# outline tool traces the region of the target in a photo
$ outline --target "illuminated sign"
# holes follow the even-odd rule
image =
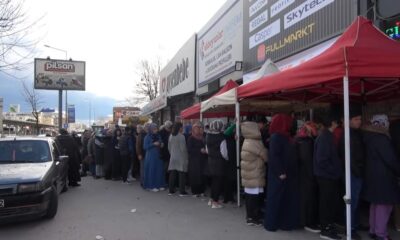
[[[395,24],[395,26],[392,26],[386,29],[385,32],[389,37],[396,40],[400,40],[400,21],[397,21]]]

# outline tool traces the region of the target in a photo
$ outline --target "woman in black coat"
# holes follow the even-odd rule
[[[371,121],[372,125],[366,127],[365,129],[364,139],[367,153],[363,196],[367,201],[371,203],[370,208],[370,234],[378,239],[388,239],[387,224],[394,205],[400,203],[400,189],[398,181],[398,177],[400,176],[400,163],[396,156],[388,131],[389,125],[388,119],[386,115],[375,115]]]
[[[269,130],[271,135],[268,156],[268,165],[267,194],[266,209],[264,221],[264,228],[269,231],[286,230],[292,230],[298,227],[299,225],[300,210],[298,196],[298,171],[296,149],[290,135],[290,130],[293,122],[290,116],[283,114],[278,114],[273,117]]]
[[[189,155],[189,163],[188,170],[189,180],[191,188],[192,194],[198,197],[201,195],[204,195],[205,189],[205,180],[204,171],[206,164],[207,160],[207,156],[205,148],[205,144],[203,136],[203,132],[200,124],[194,124],[192,128],[192,134],[189,138],[187,143],[187,147]]]

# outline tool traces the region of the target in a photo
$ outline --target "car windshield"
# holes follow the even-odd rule
[[[11,140],[9,141],[0,141],[0,163],[13,163],[40,162],[44,162],[51,161],[51,157],[49,147],[47,141],[23,140]]]

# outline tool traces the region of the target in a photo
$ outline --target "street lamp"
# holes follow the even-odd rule
[[[66,118],[65,122],[68,126],[68,103],[67,90],[65,90],[65,109],[66,115],[65,113]],[[45,43],[44,47],[59,51],[64,52],[65,54],[65,59],[67,62],[68,58],[68,54],[67,50],[62,49],[50,46],[46,44]],[[60,120],[62,123],[62,118]],[[61,110],[62,109],[58,110],[61,111]]]

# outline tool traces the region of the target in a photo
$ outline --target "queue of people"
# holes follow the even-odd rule
[[[296,122],[291,115],[283,114],[275,114],[268,123],[265,117],[249,118],[240,124],[240,162],[241,184],[243,188],[246,208],[246,224],[250,226],[263,226],[268,231],[285,231],[303,228],[311,232],[320,234],[322,239],[342,239],[338,225],[345,223],[345,209],[342,198],[344,194],[345,139],[340,117],[332,113],[325,116],[314,122],[310,121],[306,122],[298,129],[293,127]],[[236,124],[225,124],[219,118],[206,127],[199,123],[184,125],[180,122],[173,123],[168,120],[160,129],[154,123],[122,129],[104,130],[96,134],[86,130],[82,137],[83,176],[88,172],[96,179],[120,180],[125,184],[138,179],[144,189],[154,192],[167,190],[169,195],[189,196],[189,190],[194,197],[206,197],[209,188],[209,206],[214,209],[222,209],[227,202],[235,202],[234,198],[236,187]],[[369,234],[371,238],[381,240],[390,239],[387,228],[392,211],[395,216],[396,229],[400,230],[400,146],[400,120],[390,124],[387,115],[375,115],[367,122],[362,122],[361,110],[353,106],[350,113],[350,137],[352,232],[353,239],[362,239],[357,231],[361,228],[360,217],[360,202],[366,202],[370,205],[369,214]]]

